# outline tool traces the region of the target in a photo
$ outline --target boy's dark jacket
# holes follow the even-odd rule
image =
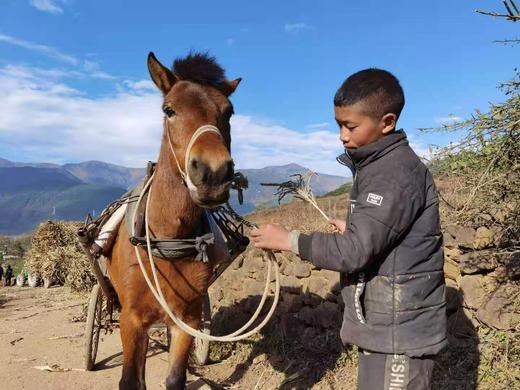
[[[355,149],[350,149],[337,160],[350,167],[354,176],[347,226],[343,234],[337,233],[331,234],[316,232],[309,235],[301,234],[298,241],[299,255],[319,267],[346,273],[346,285],[341,292],[345,307],[341,336],[343,343],[354,344],[369,351],[420,356],[438,353],[446,344],[445,283],[443,269],[443,251],[439,217],[437,192],[431,174],[410,147],[404,131],[396,131],[371,144]]]

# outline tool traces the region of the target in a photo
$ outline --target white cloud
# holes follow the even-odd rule
[[[64,12],[62,8],[56,4],[58,2],[63,3],[66,1],[62,0],[57,0],[59,1],[51,0],[30,0],[30,4],[34,7],[41,11],[46,12],[53,14],[61,14]]]
[[[144,167],[147,161],[157,159],[162,131],[161,96],[149,80],[132,81],[128,80],[119,85],[119,90],[110,96],[94,99],[67,84],[67,74],[58,70],[26,68],[11,65],[0,68],[0,94],[3,98],[0,108],[0,152],[20,155],[19,160],[61,163],[67,161],[99,160],[132,167]],[[335,161],[335,156],[343,151],[336,132],[320,130],[304,133],[278,125],[265,124],[251,116],[235,115],[232,119],[233,156],[239,168],[259,168],[269,165],[297,163],[319,172],[346,175],[347,171]]]
[[[0,34],[0,42],[6,42],[14,45],[38,52],[47,56],[58,60],[62,62],[67,63],[71,65],[78,65],[80,61],[76,58],[72,56],[62,53],[58,50],[50,46],[35,43],[31,42],[15,37],[3,34]]]
[[[314,28],[314,27],[305,23],[294,23],[292,24],[288,23],[284,25],[284,27],[285,31],[289,33],[293,33],[295,34],[305,30],[310,30]]]
[[[330,123],[328,122],[321,122],[319,123],[315,123],[307,125],[306,128],[311,129],[322,129],[330,126]]]
[[[435,122],[439,124],[454,124],[452,123],[463,121],[463,118],[458,116],[452,115],[450,115],[446,117],[437,117],[435,118]]]
[[[75,66],[78,70],[73,70],[61,71],[67,73],[68,77],[88,77],[107,80],[116,78],[115,77],[101,70],[100,66],[97,62],[89,60],[82,60],[74,56],[63,53],[54,47],[27,41],[10,35],[0,34],[0,42],[5,42],[20,47],[42,54],[53,59],[57,60],[70,66]]]
[[[140,81],[124,80],[124,85],[131,90],[137,92],[141,92],[149,90],[156,91],[156,87],[151,80],[138,80]]]

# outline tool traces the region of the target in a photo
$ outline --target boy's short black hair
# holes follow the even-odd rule
[[[377,119],[388,113],[394,113],[398,118],[403,108],[405,100],[403,90],[397,78],[389,72],[381,69],[374,68],[370,68],[358,72],[348,77],[337,91],[334,97],[334,105],[339,107],[351,105],[363,101],[367,114]]]

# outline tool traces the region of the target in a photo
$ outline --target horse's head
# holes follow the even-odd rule
[[[231,139],[230,132],[230,119],[234,109],[228,98],[238,86],[240,79],[228,81],[225,77],[224,70],[216,63],[215,59],[205,54],[191,54],[183,59],[178,59],[174,62],[173,71],[165,68],[151,52],[148,57],[148,68],[152,79],[163,94],[163,107],[166,142],[170,143],[170,160],[172,169],[179,172],[188,188],[192,199],[198,205],[204,207],[213,207],[228,200],[231,183],[234,173],[234,164],[230,154]]]

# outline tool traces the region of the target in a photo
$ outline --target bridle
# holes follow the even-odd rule
[[[190,182],[188,171],[188,167],[189,157],[190,156],[192,147],[200,136],[206,133],[215,133],[222,139],[224,139],[220,131],[216,126],[208,124],[203,125],[198,128],[191,137],[185,152],[184,171],[181,167],[178,159],[173,147],[171,137],[171,133],[168,119],[165,117],[166,125],[166,131],[168,139],[169,146],[174,158],[180,174],[182,179],[183,184],[188,187]]]

